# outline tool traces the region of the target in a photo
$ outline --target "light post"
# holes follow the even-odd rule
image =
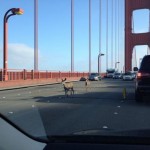
[[[4,59],[3,62],[3,66],[4,74],[3,79],[4,81],[8,80],[7,70],[8,68],[8,21],[9,17],[10,17],[14,15],[22,15],[24,11],[22,9],[18,8],[12,8],[10,9],[5,13],[4,18],[4,37],[3,52],[3,56],[4,54],[3,59]]]
[[[117,69],[117,64],[121,63],[120,62],[116,62],[115,65],[115,69]]]
[[[104,54],[100,53],[98,56],[98,72],[100,75],[101,71],[101,56],[104,56]]]
[[[71,0],[71,71],[73,74],[74,70],[74,0]]]

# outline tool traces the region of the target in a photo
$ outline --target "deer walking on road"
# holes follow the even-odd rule
[[[85,82],[85,87],[87,92],[89,85],[90,87],[90,82],[88,78],[87,78]]]
[[[70,90],[71,95],[74,94],[73,83],[71,82],[66,82],[66,78],[63,80],[62,78],[62,85],[64,86],[65,94],[68,98],[68,93]]]

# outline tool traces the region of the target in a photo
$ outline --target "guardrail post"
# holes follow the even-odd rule
[[[23,79],[26,80],[27,78],[27,72],[24,68],[23,73]]]
[[[31,70],[31,79],[34,79],[34,70]]]
[[[46,69],[46,79],[48,79],[48,71]]]
[[[0,74],[1,73],[0,77],[1,77],[0,81],[3,81],[3,72],[1,68]]]
[[[61,78],[61,72],[59,70],[59,78]]]
[[[40,80],[40,71],[38,71],[38,77]]]

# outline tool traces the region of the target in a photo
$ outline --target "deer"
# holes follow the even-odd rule
[[[68,92],[71,91],[71,95],[74,94],[73,83],[71,82],[66,82],[67,79],[65,77],[64,81],[62,78],[62,85],[64,86],[65,94],[68,98]]]
[[[90,82],[88,78],[86,78],[85,82],[85,86],[87,92],[88,87],[90,86]]]

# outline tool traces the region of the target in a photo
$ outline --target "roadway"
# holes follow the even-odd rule
[[[74,82],[74,86],[75,94],[68,97],[64,95],[63,85],[59,84],[40,86],[10,90],[0,91],[0,112],[16,123],[17,125],[21,126],[22,129],[35,136],[44,136],[45,132],[50,135],[77,134],[91,134],[98,130],[101,133],[109,131],[113,131],[143,129],[148,129],[150,126],[150,119],[148,114],[150,114],[150,104],[147,97],[145,98],[145,102],[141,103],[135,102],[134,97],[134,81],[126,81],[109,79],[105,79],[101,81],[92,81],[91,84],[87,90],[85,88],[85,83],[82,81],[78,82]],[[126,98],[125,100],[122,93],[124,88],[126,88]]]

